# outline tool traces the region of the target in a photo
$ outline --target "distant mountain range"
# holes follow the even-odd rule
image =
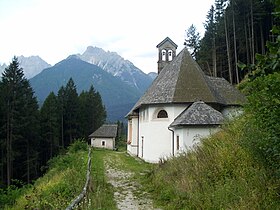
[[[119,77],[123,81],[132,87],[137,89],[141,92],[145,91],[149,86],[153,79],[136,67],[130,61],[126,60],[119,55],[115,52],[104,51],[103,49],[96,47],[89,46],[86,50],[82,55],[77,55],[83,60],[89,63],[94,64],[116,77]]]
[[[23,69],[26,78],[29,79],[37,97],[39,104],[42,105],[45,99],[49,94],[52,91],[56,93],[63,84],[65,86],[69,79],[72,77],[76,85],[79,94],[82,90],[88,90],[91,84],[100,93],[107,110],[107,121],[114,122],[117,120],[123,120],[125,116],[136,102],[143,94],[153,81],[157,74],[153,72],[146,74],[138,68],[131,62],[123,58],[115,52],[104,51],[103,49],[96,47],[89,46],[83,54],[78,54],[72,55],[56,64],[53,67],[38,56],[32,56],[28,57],[20,56],[18,58],[20,65]],[[0,67],[0,73],[2,73],[7,66],[7,64],[2,64]]]
[[[88,90],[91,84],[101,94],[104,105],[105,104],[107,112],[107,121],[114,122],[117,120],[122,120],[139,98],[151,84],[156,74],[146,74],[136,67],[129,61],[125,60],[116,53],[103,51],[103,49],[95,47],[88,47],[86,51],[82,54],[71,55],[66,59],[52,66],[45,69],[29,80],[34,90],[40,104],[42,104],[45,99],[51,91],[57,92],[59,88],[63,85],[65,86],[71,76],[72,77],[76,85],[79,94],[82,90]]]
[[[18,57],[18,60],[21,67],[22,67],[26,78],[29,79],[33,77],[39,73],[44,69],[52,66],[49,64],[41,58],[39,56],[35,56],[25,57],[21,55],[21,56]]]
[[[23,57],[22,55],[18,57],[18,60],[21,68],[23,68],[24,74],[27,79],[29,79],[41,72],[42,70],[46,68],[50,67],[52,66],[38,56]],[[9,64],[5,64],[5,63],[1,65],[0,66],[0,73],[2,73],[7,66]]]

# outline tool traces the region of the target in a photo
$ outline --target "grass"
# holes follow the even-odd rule
[[[91,199],[88,209],[108,209],[112,210],[117,209],[116,204],[114,200],[114,194],[113,187],[109,184],[107,183],[105,175],[104,156],[107,156],[105,155],[111,151],[105,150],[98,150],[94,149],[93,151],[92,149],[92,162],[91,177],[92,175],[91,184],[91,189],[88,196],[87,196],[89,200]]]
[[[85,182],[88,156],[87,145],[84,143],[78,141],[70,147],[66,155],[62,155],[54,158],[50,161],[50,168],[48,172],[42,177],[37,180],[33,185],[26,189],[22,196],[18,198],[13,206],[6,206],[5,209],[65,209],[77,195],[81,192]]]
[[[148,187],[153,195],[155,201],[164,209],[276,209],[280,206],[278,190],[279,188],[279,180],[271,179],[268,172],[263,165],[258,162],[251,154],[248,148],[242,146],[244,138],[243,121],[244,120],[240,119],[229,126],[224,127],[222,131],[211,137],[202,141],[200,145],[196,147],[191,151],[182,154],[177,157],[166,160],[161,165],[156,165],[148,177],[149,183]]]
[[[92,197],[91,204],[91,209],[108,209],[112,210],[117,209],[115,200],[114,199],[114,189],[112,185],[108,183],[108,181],[105,175],[105,160],[106,164],[110,164],[113,168],[132,173],[135,174],[129,179],[138,180],[143,179],[143,173],[151,168],[151,165],[140,160],[136,159],[132,157],[127,154],[122,150],[118,151],[114,151],[99,149],[94,149],[92,152],[92,189],[88,197]],[[135,195],[140,195],[140,192],[135,192]]]

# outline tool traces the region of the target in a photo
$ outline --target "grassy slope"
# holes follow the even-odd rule
[[[149,180],[151,185],[149,187],[154,196],[154,199],[165,209],[276,209],[280,206],[278,190],[279,190],[279,180],[271,178],[268,171],[254,157],[248,147],[244,146],[244,142],[249,134],[244,129],[245,118],[236,121],[228,126],[225,126],[223,130],[210,138],[204,139],[200,146],[195,148],[187,153],[183,153],[178,157],[168,160],[154,168],[150,175]]]
[[[68,149],[70,150],[65,154],[52,159],[50,165],[50,169],[43,177],[38,179],[33,185],[26,189],[22,196],[17,199],[15,205],[11,207],[6,207],[6,209],[65,209],[77,195],[79,195],[84,185],[86,177],[86,172],[88,156],[87,145],[84,143],[78,142]]]
[[[131,171],[135,173],[132,179],[137,179],[147,189],[152,193],[156,205],[164,209],[277,209],[280,205],[279,192],[280,186],[279,179],[271,176],[269,171],[254,155],[246,143],[248,138],[258,138],[250,126],[244,117],[230,124],[223,127],[222,131],[207,139],[204,139],[200,145],[192,150],[170,159],[158,165],[147,164],[129,156],[125,153],[103,150],[92,150],[92,179],[89,194],[82,205],[82,209],[116,209],[116,204],[113,197],[114,189],[107,181],[105,175],[104,158],[110,164],[125,171]],[[37,208],[42,209],[63,209],[79,194],[85,181],[85,177],[87,158],[87,150],[78,150],[74,148],[65,155],[55,158],[48,173],[43,177],[37,180],[33,186],[27,190],[25,194],[18,199],[15,205],[11,209]]]

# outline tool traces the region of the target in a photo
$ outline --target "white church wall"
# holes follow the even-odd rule
[[[143,158],[145,161],[152,162],[159,162],[160,158],[164,158],[168,157],[172,155],[172,132],[167,128],[174,120],[186,107],[185,105],[170,106],[170,105],[161,106],[157,105],[158,106],[150,106],[139,110],[140,121],[139,128],[139,157]],[[164,110],[168,113],[168,118],[157,118],[157,115],[160,110]]]
[[[187,149],[191,149],[195,144],[199,144],[200,140],[203,138],[215,133],[219,131],[221,129],[217,126],[208,126],[204,127],[200,126],[190,126],[186,127],[174,128],[174,153],[177,154]],[[178,150],[177,141],[177,135],[179,138],[179,148]]]

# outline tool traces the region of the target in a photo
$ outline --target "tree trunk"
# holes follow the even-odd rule
[[[224,22],[225,30],[226,40],[227,52],[228,64],[229,80],[230,83],[233,84],[232,77],[232,67],[231,60],[230,49],[230,45],[228,35],[227,25],[226,16],[224,16]]]
[[[248,41],[247,26],[246,28],[247,23],[246,25],[246,20],[244,20],[244,24],[245,38],[246,52],[246,57],[247,63],[245,64],[250,64],[250,53]]]
[[[252,59],[252,64],[255,64],[255,55],[254,40],[254,30],[253,15],[253,0],[251,0],[251,40],[252,44],[251,42],[252,48],[252,53],[251,51],[252,55],[251,53]]]
[[[217,60],[216,56],[217,57],[216,53],[216,49],[215,36],[213,38],[213,48],[212,52],[213,66],[213,76],[216,77],[217,77]]]
[[[26,147],[27,151],[26,149],[27,155],[27,182],[29,185],[30,181],[30,153],[29,142],[27,139],[27,149]]]
[[[264,56],[265,53],[265,44],[263,31],[262,24],[258,24],[260,25],[260,31],[261,45],[261,51]]]
[[[62,113],[61,122],[61,145],[63,149],[64,147],[64,120],[63,115]]]
[[[235,17],[234,10],[232,11],[233,13],[233,28],[234,44],[234,48],[235,62],[235,66],[236,78],[236,82],[238,85],[240,81],[239,80],[239,75],[237,61],[238,63],[237,51],[236,36],[235,20]]]
[[[7,119],[7,138],[6,140],[7,144],[6,142],[7,154],[7,185],[10,186],[11,182],[11,152],[11,129],[10,120],[11,122],[10,116],[11,112],[10,114],[10,104],[8,100],[8,104]]]

